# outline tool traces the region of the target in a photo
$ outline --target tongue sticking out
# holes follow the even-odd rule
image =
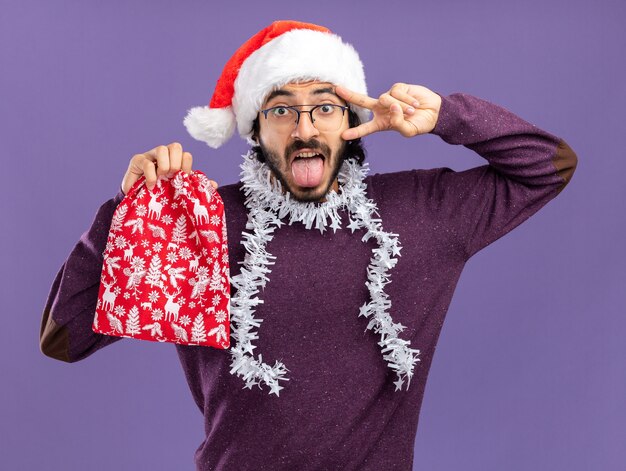
[[[317,155],[316,157],[304,158],[296,158],[292,163],[292,174],[297,184],[304,187],[315,187],[321,183],[323,172],[323,159]]]

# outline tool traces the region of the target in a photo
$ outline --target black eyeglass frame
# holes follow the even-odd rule
[[[317,108],[324,106],[331,106],[340,108],[342,111],[342,120],[345,115],[345,111],[349,109],[349,106],[345,105],[341,105],[330,103],[324,103],[316,105],[290,105],[292,106],[280,105],[276,106],[266,109],[258,111],[262,113],[267,121],[267,113],[275,109],[282,108],[292,109],[297,113],[297,117],[295,123],[296,127],[299,123],[301,113],[309,113],[311,122],[315,127],[315,121],[312,114]],[[300,110],[296,107],[301,107],[304,106],[312,106],[311,110]]]

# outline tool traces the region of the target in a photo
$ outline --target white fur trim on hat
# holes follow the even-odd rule
[[[218,148],[228,140],[233,135],[236,123],[235,117],[231,107],[220,108],[212,109],[207,106],[199,106],[190,109],[183,121],[186,128],[190,135],[196,139],[205,142],[210,146],[214,148]]]

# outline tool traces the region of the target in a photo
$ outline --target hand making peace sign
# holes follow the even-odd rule
[[[345,140],[355,139],[376,132],[386,130],[395,130],[407,138],[420,134],[424,134],[433,130],[437,121],[441,104],[441,97],[427,88],[422,86],[402,83],[395,83],[388,92],[384,93],[377,99],[354,92],[342,86],[336,86],[335,93],[346,101],[371,110],[373,114],[373,119],[343,132],[341,137]]]

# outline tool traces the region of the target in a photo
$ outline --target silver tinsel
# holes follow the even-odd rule
[[[330,190],[324,203],[302,202],[291,200],[289,192],[283,193],[280,182],[276,179],[272,182],[270,169],[248,152],[241,166],[241,178],[246,199],[245,204],[249,211],[246,228],[252,232],[244,232],[242,242],[247,252],[240,274],[231,278],[232,286],[237,289],[230,301],[230,320],[237,327],[232,327],[232,334],[237,344],[231,348],[232,361],[230,373],[240,375],[246,383],[244,387],[249,388],[256,384],[261,388],[261,383],[268,384],[270,391],[278,396],[283,386],[279,385],[280,380],[288,381],[285,375],[288,370],[283,363],[276,361],[273,367],[263,362],[262,355],[254,358],[252,341],[259,338],[252,328],[258,328],[263,320],[253,317],[255,306],[263,302],[257,295],[269,280],[267,276],[275,258],[264,249],[273,236],[274,230],[283,224],[282,219],[289,216],[288,223],[301,222],[308,229],[314,228],[324,232],[330,218],[330,227],[334,232],[341,227],[341,218],[337,211],[345,206],[350,212],[350,220],[348,227],[353,232],[360,228],[368,229],[361,241],[375,238],[379,247],[373,250],[374,254],[367,269],[367,285],[371,300],[363,304],[358,315],[371,319],[366,328],[380,334],[379,344],[384,359],[397,376],[396,391],[401,389],[405,379],[409,388],[419,350],[409,348],[410,342],[397,337],[406,327],[398,323],[394,323],[387,311],[392,305],[383,287],[390,282],[387,271],[395,266],[401,249],[396,234],[385,232],[382,227],[377,208],[374,202],[366,197],[364,179],[369,169],[367,163],[360,165],[352,160],[345,160],[338,175],[341,192]]]

